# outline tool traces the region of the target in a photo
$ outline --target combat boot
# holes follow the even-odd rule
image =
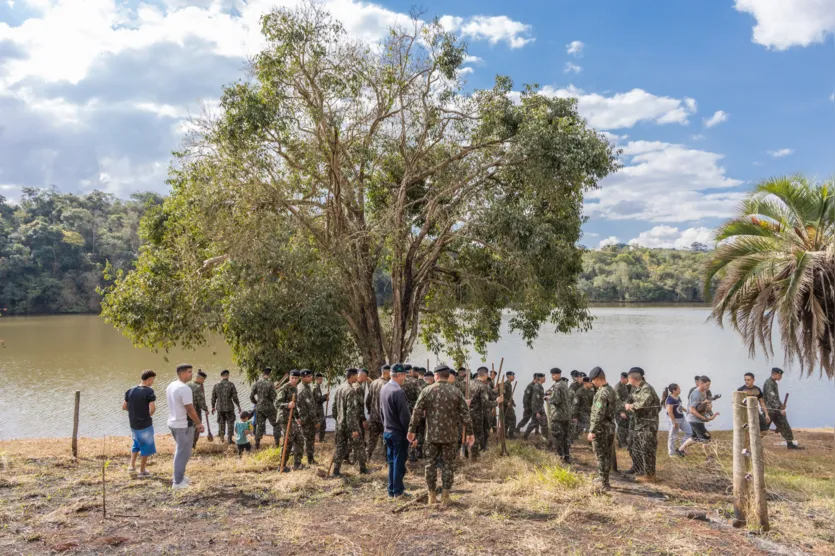
[[[443,490],[441,497],[441,504],[446,506],[450,504],[450,495],[449,490]]]
[[[435,490],[431,488],[428,492],[428,504],[431,505],[437,504],[437,495]]]
[[[337,478],[342,477],[339,466],[334,466],[334,468],[331,477]]]

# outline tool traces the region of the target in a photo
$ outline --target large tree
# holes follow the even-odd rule
[[[719,228],[716,237],[720,244],[710,257],[707,268],[705,297],[710,298],[709,284],[718,276],[719,282],[713,301],[713,318],[721,325],[727,321],[741,334],[753,356],[758,345],[769,356],[773,356],[772,333],[776,321],[786,357],[789,361],[797,360],[802,370],[810,374],[819,369],[830,378],[835,377],[835,250],[835,182],[816,184],[801,176],[768,179],[757,184],[742,204],[739,214]]]
[[[491,89],[467,91],[460,75],[466,47],[439,25],[414,18],[408,28],[394,27],[382,43],[371,45],[350,38],[340,24],[315,3],[300,8],[274,11],[261,19],[266,46],[251,62],[251,78],[224,88],[218,113],[199,121],[173,167],[168,216],[187,224],[166,227],[164,244],[190,243],[182,234],[201,237],[198,256],[176,261],[182,278],[205,294],[205,284],[242,265],[250,265],[253,279],[270,270],[281,275],[287,252],[302,253],[311,273],[324,275],[317,291],[326,292],[330,305],[318,314],[343,326],[366,366],[374,370],[384,361],[405,360],[420,335],[433,350],[448,349],[460,358],[469,345],[483,352],[486,342],[498,339],[503,310],[510,310],[510,326],[530,342],[547,321],[562,332],[589,327],[591,319],[576,281],[582,268],[579,240],[584,193],[618,167],[612,146],[577,114],[576,101],[539,95],[534,86],[516,94],[508,77],[498,77]],[[148,310],[135,320],[118,317],[125,300],[142,304],[143,292],[122,280],[108,296],[104,314],[128,331],[155,331],[138,343],[155,344],[181,336],[177,326],[158,326],[167,316]],[[389,302],[380,308],[375,287],[382,272],[390,277]],[[271,226],[281,230],[287,241],[263,245]],[[153,280],[157,270],[142,261],[136,272]],[[203,312],[213,301],[202,296],[193,311]],[[314,328],[296,334],[315,337]]]

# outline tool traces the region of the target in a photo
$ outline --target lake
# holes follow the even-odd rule
[[[245,408],[248,404],[249,386],[232,363],[229,349],[220,338],[197,351],[172,350],[169,354],[134,348],[129,341],[97,316],[0,317],[0,406],[3,416],[0,420],[0,439],[31,437],[62,437],[71,435],[74,391],[81,390],[80,436],[129,435],[127,414],[120,409],[125,390],[137,384],[142,369],[153,368],[158,374],[154,387],[159,398],[154,418],[157,432],[166,432],[167,409],[164,398],[164,387],[175,378],[174,366],[185,361],[208,372],[207,398],[222,369],[229,367]],[[529,350],[518,336],[509,334],[505,327],[500,341],[489,346],[487,364],[505,358],[504,370],[514,370],[520,383],[515,396],[521,417],[521,395],[532,374],[558,366],[566,373],[575,368],[586,372],[599,365],[613,378],[633,366],[641,366],[659,395],[668,382],[678,382],[686,394],[696,374],[708,374],[712,380],[712,391],[724,395],[714,406],[721,415],[711,424],[714,429],[731,428],[730,392],[742,384],[744,372],[754,372],[760,386],[774,364],[761,356],[752,360],[736,334],[706,322],[708,309],[688,307],[603,307],[592,309],[596,318],[592,332],[558,335],[545,328]],[[793,427],[833,426],[835,385],[825,379],[800,377],[798,372],[782,365],[787,372],[780,384],[781,394],[790,393],[788,418]],[[416,347],[412,362],[425,365],[427,356],[423,346]],[[473,356],[470,363],[473,369],[481,363]],[[430,365],[435,365],[439,359],[430,354]],[[212,430],[216,432],[216,421],[211,421]]]

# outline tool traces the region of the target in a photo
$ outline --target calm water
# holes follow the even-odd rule
[[[164,432],[167,413],[164,397],[164,388],[175,376],[173,368],[183,360],[207,371],[207,396],[223,368],[232,370],[232,379],[238,384],[241,401],[248,407],[249,386],[233,366],[229,350],[221,340],[197,352],[176,350],[166,354],[134,348],[128,340],[96,316],[61,316],[27,318],[0,318],[0,338],[6,347],[0,347],[0,439],[26,437],[71,436],[74,391],[81,390],[80,435],[85,436],[129,434],[127,415],[120,409],[125,390],[138,383],[140,371],[148,367],[157,371],[158,410],[154,418],[157,432]],[[647,378],[660,394],[665,384],[675,381],[688,391],[695,374],[707,374],[713,379],[712,392],[724,394],[715,407],[722,415],[711,424],[715,429],[729,428],[731,417],[729,407],[730,392],[741,384],[743,372],[755,372],[760,385],[772,365],[763,357],[751,360],[736,334],[705,322],[708,310],[699,308],[595,308],[596,321],[592,332],[564,336],[545,331],[529,350],[518,336],[505,333],[499,342],[489,347],[488,362],[505,358],[505,370],[515,370],[520,383],[516,393],[517,404],[521,410],[521,395],[533,372],[547,372],[552,366],[587,371],[597,364],[613,375],[638,364],[647,371]],[[835,415],[832,402],[835,397],[835,387],[830,381],[813,378],[801,379],[796,372],[789,369],[780,385],[782,393],[790,392],[789,421],[795,427],[832,426]],[[426,363],[427,357],[421,345],[417,347],[412,361]],[[437,358],[430,354],[430,364],[435,365]],[[473,358],[471,366],[480,364]]]

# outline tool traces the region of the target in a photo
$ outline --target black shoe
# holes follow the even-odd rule
[[[291,468],[289,466],[285,466],[282,471],[281,468],[279,468],[280,472],[287,473],[291,472]]]
[[[293,464],[293,470],[295,471],[302,470],[306,468],[307,467],[300,462]]]
[[[369,474],[371,473],[369,469],[366,467],[361,467],[359,471],[359,473],[364,475]]]
[[[804,450],[805,448],[798,445],[794,443],[787,443],[787,448],[790,450]]]
[[[637,475],[637,471],[634,467],[623,472],[624,475]]]
[[[342,477],[342,475],[339,469],[334,469],[331,475],[331,477],[336,478]]]
[[[317,463],[314,457],[308,457],[308,465],[316,465]]]

